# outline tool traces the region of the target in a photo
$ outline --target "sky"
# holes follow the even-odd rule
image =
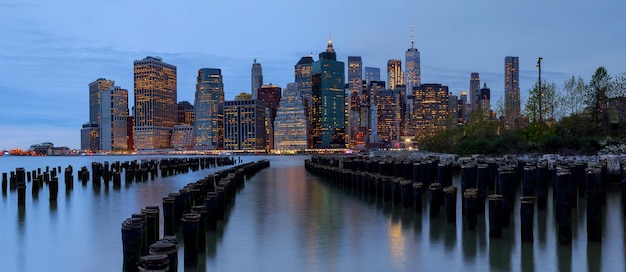
[[[441,83],[455,94],[468,89],[470,72],[480,72],[481,86],[485,81],[491,90],[493,108],[504,92],[504,60],[506,56],[519,56],[522,101],[537,79],[536,59],[542,56],[542,78],[561,87],[566,79],[574,75],[589,80],[597,67],[604,66],[612,76],[626,71],[626,2],[619,0],[600,0],[554,1],[532,0],[519,1],[485,0],[476,1],[458,0],[423,1],[419,0],[328,0],[306,1],[280,0],[216,0],[212,1],[116,0],[102,1],[76,0],[0,0],[0,149],[28,148],[33,144],[50,141],[56,146],[80,147],[80,128],[89,119],[88,84],[101,77],[114,80],[116,85],[129,90],[129,104],[133,104],[133,61],[158,55],[166,62],[177,66],[178,100],[193,102],[197,72],[199,68],[221,68],[227,101],[242,92],[250,92],[251,67],[254,59],[262,64],[264,83],[283,87],[294,80],[294,66],[301,57],[312,53],[316,60],[331,36],[339,61],[347,62],[347,56],[362,56],[363,66],[381,67],[381,79],[386,80],[386,64],[389,59],[404,59],[404,53],[411,45],[411,23],[415,30],[415,46],[421,53],[422,83]]]

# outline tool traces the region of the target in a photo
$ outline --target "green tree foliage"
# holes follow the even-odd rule
[[[604,67],[598,67],[588,84],[580,77],[572,77],[564,82],[562,92],[559,92],[554,83],[542,82],[540,91],[537,83],[530,91],[525,104],[524,112],[529,121],[527,126],[510,130],[504,130],[500,122],[485,111],[480,109],[473,111],[464,127],[447,129],[434,137],[424,140],[421,148],[432,151],[456,153],[460,155],[479,154],[498,155],[502,154],[538,152],[543,153],[559,153],[567,155],[584,154],[595,154],[606,144],[626,143],[626,73],[610,76]],[[545,122],[539,122],[539,94],[542,94],[542,113]],[[497,112],[503,112],[500,100],[496,106]]]
[[[548,82],[544,80],[541,85],[541,89],[537,82],[530,91],[529,89],[529,95],[523,112],[529,117],[529,122],[538,122],[540,108],[544,120],[551,120],[556,121],[560,115],[561,109],[560,93],[557,93],[556,84],[552,82]],[[541,107],[539,107],[539,97],[541,94]]]
[[[563,93],[561,97],[561,105],[563,105],[565,115],[570,116],[577,115],[583,113],[585,106],[584,99],[585,101],[585,95],[588,89],[588,86],[583,79],[579,76],[577,77],[573,76],[564,82],[563,87]]]
[[[608,94],[610,94],[612,82],[611,77],[603,66],[599,66],[589,82],[589,89],[585,97],[585,101],[588,107],[594,124],[598,132],[605,136],[608,134]]]

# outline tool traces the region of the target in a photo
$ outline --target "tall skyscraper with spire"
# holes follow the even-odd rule
[[[223,114],[224,94],[223,81],[220,69],[207,68],[203,68],[198,71],[194,104],[194,127],[195,149],[203,150],[210,149],[217,149],[222,148],[223,126],[223,122],[224,118]]]
[[[404,85],[404,74],[402,70],[402,67],[401,60],[395,59],[390,59],[387,64],[387,68],[388,78],[387,85],[389,89],[393,89],[397,86]]]
[[[411,31],[411,48],[408,49],[405,54],[405,77],[406,92],[407,96],[413,95],[413,88],[421,84],[420,54],[417,48],[414,47],[414,28],[412,24]]]
[[[134,131],[135,141],[135,146],[138,151],[169,148],[171,144],[171,130],[177,122],[177,73],[176,66],[163,62],[161,58],[148,56],[142,60],[134,61],[134,117],[135,127]]]
[[[515,128],[515,120],[521,115],[520,108],[520,99],[519,76],[519,60],[517,56],[506,56],[505,59],[505,122],[507,128]]]
[[[345,72],[344,63],[336,60],[336,53],[333,47],[332,40],[329,38],[326,51],[319,54],[319,60],[313,63],[312,68],[312,125],[313,140],[312,143],[314,148],[345,148],[345,111],[344,76]]]
[[[263,85],[263,81],[262,68],[260,63],[257,63],[256,59],[254,59],[254,62],[252,66],[251,73],[251,93],[253,97],[253,99],[257,99],[257,90]]]

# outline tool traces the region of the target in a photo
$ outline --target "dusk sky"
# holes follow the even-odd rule
[[[381,67],[381,80],[386,80],[386,62],[391,58],[403,59],[411,41],[411,23],[415,24],[415,46],[421,53],[422,83],[442,83],[455,94],[468,89],[470,72],[477,72],[492,90],[492,109],[504,91],[504,56],[519,56],[522,101],[537,79],[536,58],[543,57],[541,77],[560,86],[571,75],[581,76],[588,81],[598,66],[605,66],[610,74],[615,75],[626,71],[626,0],[539,1],[486,0],[474,1],[363,0],[273,1],[232,0],[226,1],[183,1],[141,0],[80,1],[58,0],[52,1],[0,0],[0,145],[0,149],[28,148],[33,144],[50,141],[56,146],[80,147],[80,128],[88,119],[88,84],[100,77],[110,79],[129,91],[129,105],[133,103],[133,61],[149,56],[160,56],[166,62],[177,66],[178,100],[193,102],[197,69],[204,68],[222,68],[226,100],[232,100],[239,92],[250,92],[250,71],[254,58],[263,65],[264,83],[282,86],[294,81],[294,66],[301,57],[313,53],[315,60],[324,49],[330,33],[338,60],[347,62],[347,56],[362,56],[364,66]]]

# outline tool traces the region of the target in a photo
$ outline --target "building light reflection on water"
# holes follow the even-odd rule
[[[402,229],[402,220],[397,220],[394,222],[393,218],[388,218],[388,228],[389,248],[390,252],[391,260],[394,270],[402,270],[402,265],[406,262],[406,258],[405,254],[406,250],[405,242],[407,238],[404,234],[405,234]]]

